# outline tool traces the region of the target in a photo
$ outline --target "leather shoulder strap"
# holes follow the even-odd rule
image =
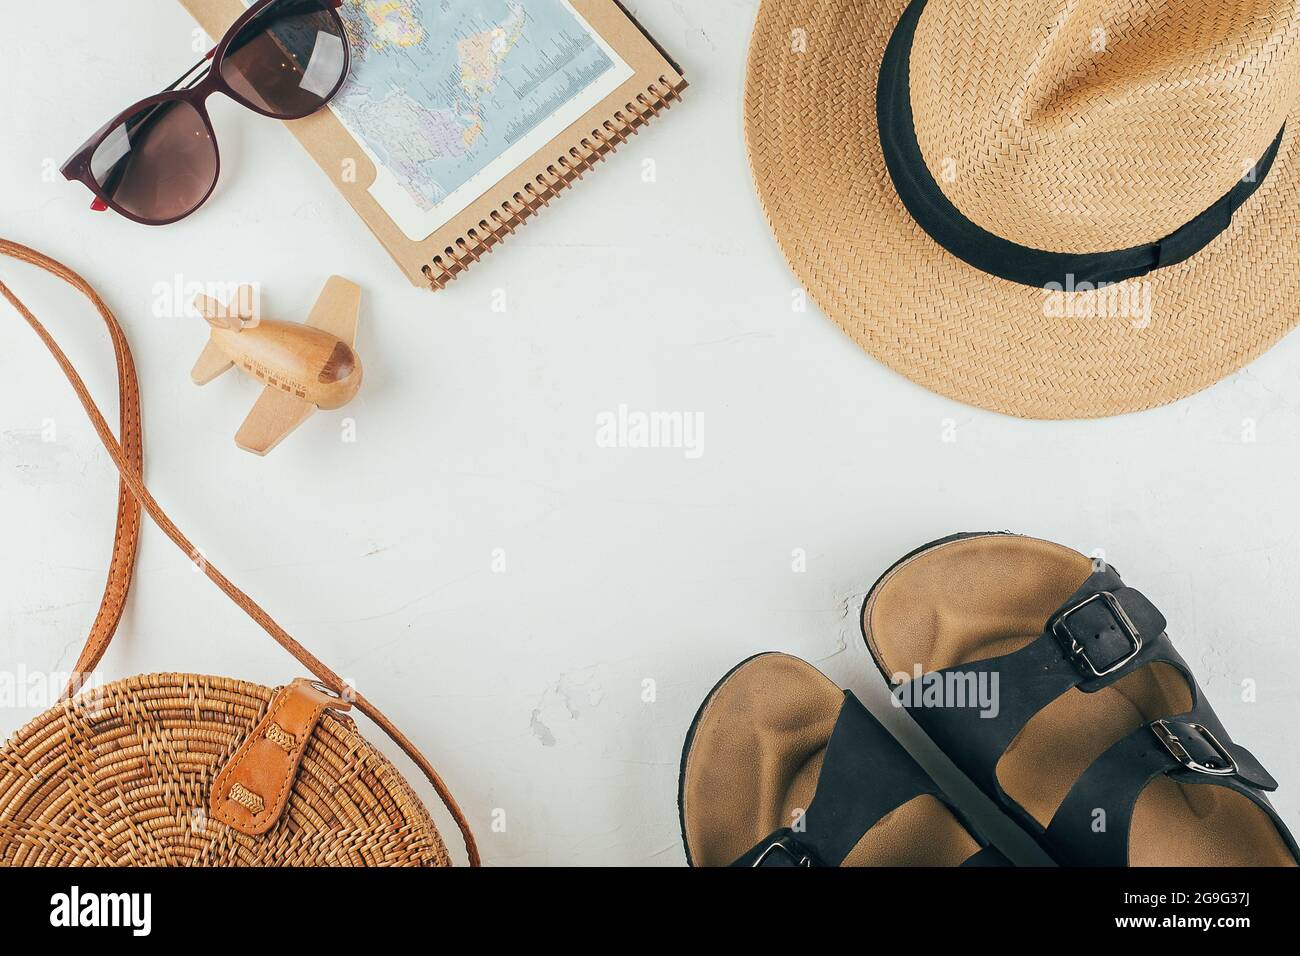
[[[386,716],[358,692],[346,686],[342,679],[285,631],[262,608],[237,587],[208,560],[198,564],[207,577],[312,674],[336,693],[349,697],[355,707],[372,720],[421,770],[452,816],[463,837],[471,867],[480,865],[479,853],[470,826],[451,793],[432,765]],[[189,557],[197,552],[193,545],[169,518],[145,486],[136,460],[129,456],[125,444],[119,443],[71,362],[43,325],[4,283],[0,281],[0,294],[14,307],[45,344],[73,388],[103,444],[119,470],[122,484],[137,508],[142,507],[167,537]],[[63,265],[27,247],[0,238],[0,254],[31,263],[67,281],[93,301],[107,325],[119,355],[119,375],[130,383],[130,402],[138,417],[138,388],[123,330],[115,317],[85,280]],[[109,590],[113,592],[115,580],[121,587],[109,606],[113,625],[97,639],[94,631],[81,659],[98,661],[111,639],[130,578],[130,560],[126,561],[125,577],[119,563],[116,580],[110,575]],[[129,557],[133,557],[135,532],[130,533]],[[136,442],[139,448],[138,424]]]
[[[87,639],[75,663],[71,678],[63,696],[67,698],[79,690],[83,679],[97,667],[120,622],[133,573],[138,547],[141,518],[140,507],[124,480],[119,480],[118,506],[114,542],[102,599]],[[0,240],[0,253],[37,265],[55,274],[86,296],[105,321],[114,350],[119,390],[119,428],[120,442],[125,458],[137,473],[143,474],[143,444],[138,383],[129,344],[105,303],[85,280],[60,264],[24,247]]]

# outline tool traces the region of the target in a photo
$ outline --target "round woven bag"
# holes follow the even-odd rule
[[[396,768],[360,736],[350,718],[329,711],[323,715],[306,745],[285,809],[274,828],[264,835],[248,836],[211,818],[208,806],[214,778],[265,715],[276,691],[233,679],[183,674],[138,676],[87,691],[40,716],[10,738],[0,755],[0,865],[55,866],[448,866],[450,857],[426,809]]]
[[[463,836],[470,865],[479,865],[478,851],[467,821],[431,763],[378,709],[296,641],[206,559],[195,565],[315,676],[274,689],[234,679],[186,674],[153,674],[96,686],[92,676],[116,631],[132,577],[142,508],[188,557],[200,554],[166,515],[143,484],[138,384],[125,336],[112,313],[84,280],[52,259],[1,239],[0,254],[35,264],[70,283],[89,297],[108,325],[117,360],[121,414],[120,442],[114,435],[66,356],[31,312],[0,281],[0,291],[42,339],[72,385],[121,475],[117,529],[104,597],[63,699],[12,736],[0,750],[0,865],[88,866],[449,866],[450,856],[424,804],[394,765],[362,737],[348,713],[354,709],[366,715],[417,765],[447,808]]]

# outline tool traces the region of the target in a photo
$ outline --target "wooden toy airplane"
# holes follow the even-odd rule
[[[192,381],[203,386],[238,364],[241,369],[267,385],[235,437],[238,447],[258,455],[266,455],[309,417],[316,408],[336,409],[353,399],[362,384],[363,368],[354,346],[360,303],[360,287],[335,275],[328,280],[305,325],[269,320],[257,321],[249,306],[253,299],[246,288],[239,289],[230,307],[202,294],[195,299],[195,308],[211,327],[210,339],[192,370]]]

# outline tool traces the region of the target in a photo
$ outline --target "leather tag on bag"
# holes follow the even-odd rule
[[[282,815],[307,743],[326,709],[350,710],[348,702],[305,679],[298,679],[280,690],[273,699],[266,713],[215,779],[211,799],[212,816],[247,835],[260,835],[271,829]]]

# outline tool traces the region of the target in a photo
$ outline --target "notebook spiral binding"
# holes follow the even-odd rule
[[[676,87],[662,76],[643,93],[547,167],[544,172],[522,186],[511,199],[493,211],[421,270],[437,292],[485,255],[543,208],[662,112],[680,99],[685,86]]]

